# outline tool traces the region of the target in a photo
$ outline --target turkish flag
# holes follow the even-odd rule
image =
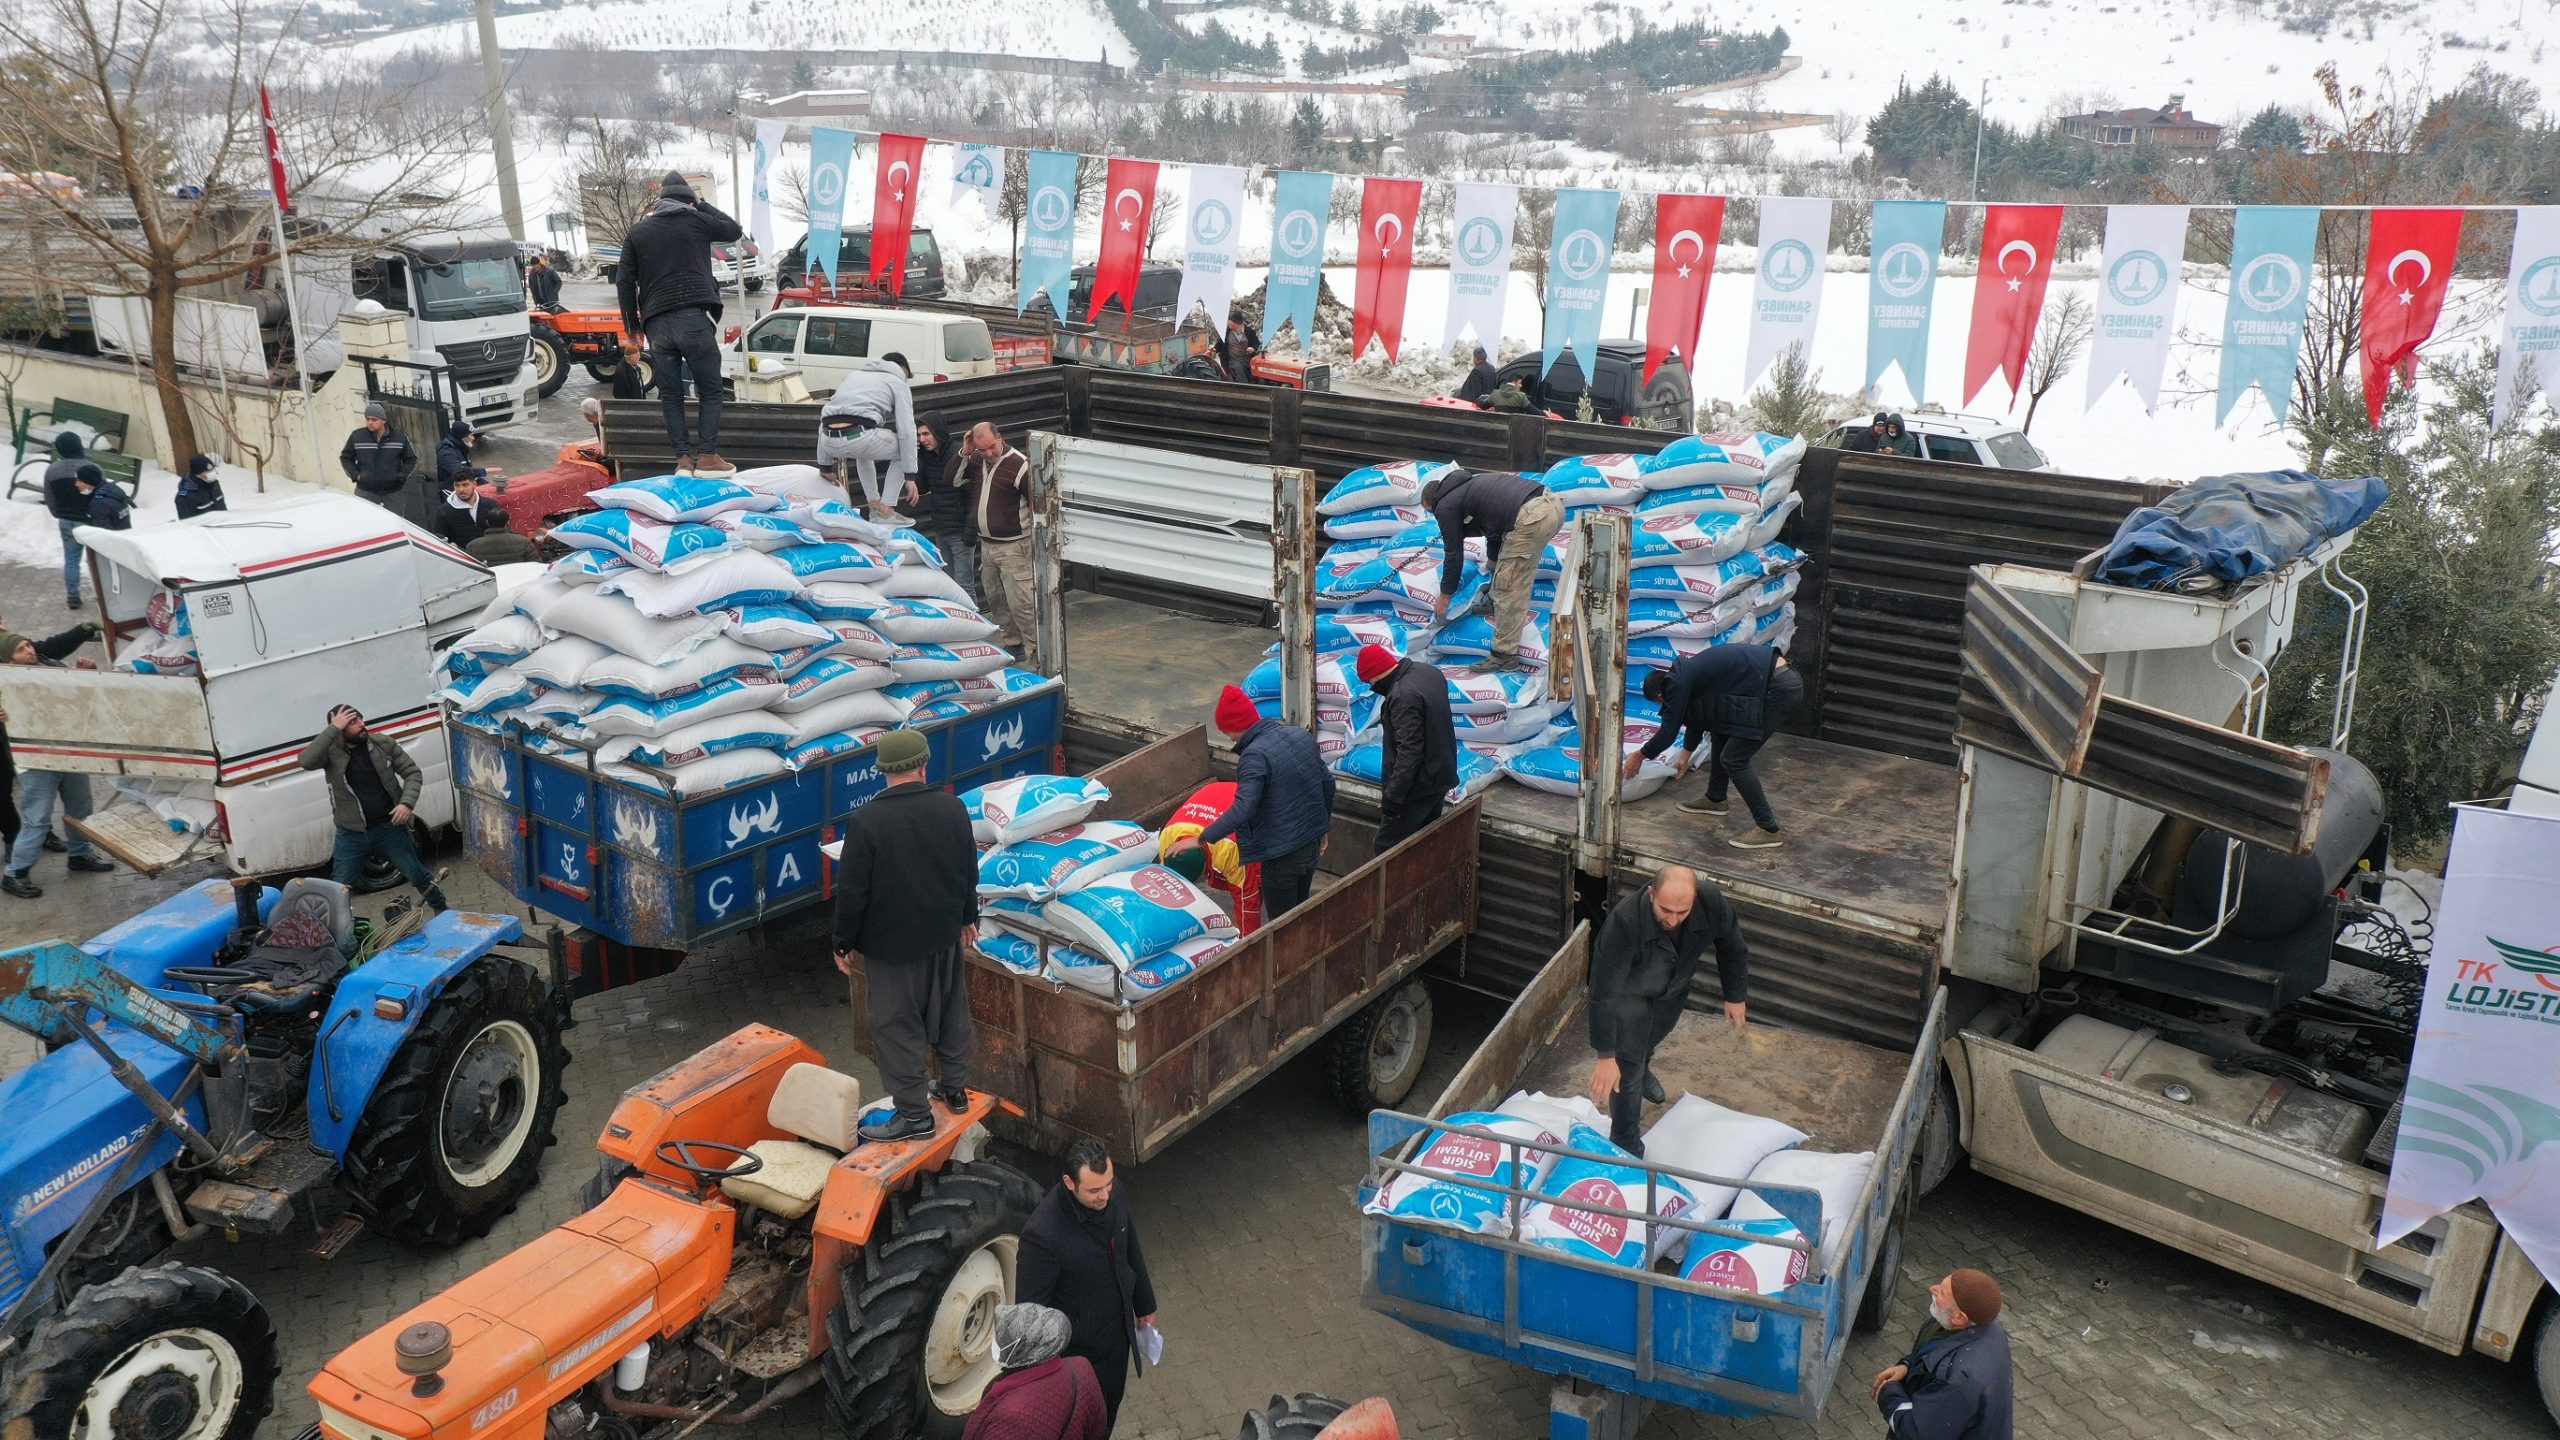
[[[869,279],[872,286],[880,286],[885,271],[889,293],[902,296],[918,192],[925,137],[883,133],[879,140],[871,237]]]
[[[1964,395],[1969,405],[1994,373],[2002,373],[2013,393],[2012,407],[2024,385],[2027,363],[2052,269],[2064,207],[2057,205],[1994,205],[1986,207],[1965,365]]]
[[[272,189],[279,211],[291,210],[292,206],[288,190],[285,165],[279,133],[275,123],[270,99],[266,87],[262,84],[259,89],[264,134]]]
[[[1373,335],[1382,341],[1390,364],[1398,357],[1411,266],[1412,240],[1422,194],[1421,180],[1368,177],[1363,180],[1361,208],[1361,242],[1358,249],[1353,324],[1354,360],[1364,353]]]
[[[1677,351],[1694,379],[1697,373],[1696,353],[1724,214],[1724,197],[1686,194],[1662,194],[1657,199],[1652,295],[1648,306],[1644,382],[1648,385],[1666,356]]]
[[[1089,324],[1112,298],[1118,297],[1123,310],[1123,328],[1127,330],[1136,302],[1158,175],[1158,162],[1118,158],[1109,159],[1106,174],[1106,206],[1094,289],[1087,316]]]
[[[2453,272],[2464,212],[2453,209],[2377,209],[2371,212],[2361,323],[2360,352],[2369,424],[2378,426],[2393,370],[2398,369],[2405,383],[2414,382],[2416,352],[2436,327]]]

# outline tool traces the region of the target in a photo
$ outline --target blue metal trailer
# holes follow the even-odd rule
[[[604,773],[587,753],[529,741],[519,725],[448,715],[460,827],[471,859],[524,903],[580,928],[568,939],[568,958],[582,992],[672,969],[688,949],[816,903],[828,893],[820,844],[832,840],[843,817],[884,788],[873,747],[848,752],[799,770],[706,793],[678,795]],[[929,782],[962,791],[1005,777],[1056,770],[1065,705],[1063,687],[1052,685],[929,727]]]
[[[1694,1284],[1667,1271],[1589,1260],[1521,1238],[1517,1213],[1484,1234],[1365,1211],[1380,1186],[1411,1169],[1425,1134],[1453,1113],[1494,1110],[1516,1089],[1582,1093],[1593,1061],[1583,1022],[1591,930],[1583,926],[1547,964],[1426,1115],[1372,1113],[1369,1170],[1360,1189],[1365,1304],[1451,1345],[1554,1374],[1548,1435],[1554,1440],[1630,1437],[1654,1401],[1725,1415],[1817,1418],[1836,1377],[1851,1328],[1880,1329],[1895,1289],[1911,1159],[1930,1099],[1945,1005],[1939,994],[1913,1054],[1758,1025],[1736,1032],[1719,1016],[1693,1013],[1655,1055],[1654,1071],[1674,1095],[1687,1088],[1732,1108],[1785,1120],[1811,1135],[1807,1149],[1877,1152],[1849,1231],[1832,1247],[1808,1246],[1806,1275],[1774,1296]],[[1821,1235],[1821,1198],[1809,1188],[1747,1184],[1808,1235]],[[1747,1177],[1707,1177],[1641,1160],[1650,1187],[1684,1177],[1745,1186]],[[1736,1234],[1726,1222],[1689,1218],[1652,1223],[1698,1234]],[[1455,1129],[1516,1150],[1518,1140],[1462,1126]],[[1601,1207],[1597,1213],[1641,1220],[1630,1210]]]

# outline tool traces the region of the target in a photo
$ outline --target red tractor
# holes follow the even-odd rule
[[[597,1143],[603,1159],[586,1211],[340,1352],[310,1383],[325,1440],[535,1440],[568,1435],[640,1440],[748,1425],[823,1380],[837,1427],[853,1440],[957,1436],[998,1368],[993,1346],[994,1312],[1013,1297],[1015,1250],[1038,1191],[1020,1172],[976,1156],[997,1099],[975,1091],[957,1112],[935,1103],[938,1130],[929,1140],[860,1142],[861,1088],[801,1040],[752,1024],[626,1092]]]

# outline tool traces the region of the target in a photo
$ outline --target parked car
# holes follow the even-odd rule
[[[911,232],[902,297],[912,299],[942,299],[947,289],[943,260],[932,229],[919,227]],[[842,289],[867,283],[870,260],[870,226],[848,228],[843,232],[837,273],[851,282]],[[810,282],[807,258],[808,237],[805,232],[777,261],[773,273],[777,290],[799,289]]]
[[[741,373],[752,356],[799,366],[812,393],[832,392],[854,368],[893,352],[905,356],[918,384],[998,373],[987,323],[977,317],[928,311],[851,306],[823,305],[780,309],[760,319],[742,335],[725,369],[732,376]]]
[[[1667,358],[1648,384],[1642,382],[1646,346],[1639,340],[1601,340],[1595,356],[1596,383],[1586,385],[1578,359],[1569,349],[1542,378],[1539,372],[1541,357],[1537,351],[1514,358],[1497,372],[1501,382],[1519,384],[1541,408],[1569,420],[1578,418],[1579,403],[1588,390],[1597,422],[1622,425],[1639,424],[1687,434],[1695,429],[1695,409],[1690,374],[1677,356]]]
[[[2052,472],[2058,467],[2014,425],[2002,419],[1947,412],[1937,407],[1925,405],[1903,413],[1906,431],[1919,440],[1924,459],[2000,468]],[[1868,428],[1870,420],[1862,419],[1835,429],[1822,443],[1835,447],[1843,446],[1850,435]]]
[[[1134,318],[1170,323],[1175,320],[1175,308],[1180,296],[1183,273],[1179,266],[1149,265],[1140,269]],[[1096,285],[1097,266],[1084,265],[1075,267],[1071,274],[1066,324],[1083,325]],[[1117,327],[1121,322],[1122,308],[1115,300],[1092,323],[1101,327]]]
[[[750,293],[761,291],[774,272],[772,265],[751,236],[734,243],[716,243],[711,247],[713,278],[724,289],[739,284],[742,263],[745,272],[744,287]]]

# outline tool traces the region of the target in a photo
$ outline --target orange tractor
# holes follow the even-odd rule
[[[343,1350],[309,1383],[326,1440],[651,1440],[749,1424],[824,1380],[836,1426],[853,1440],[957,1435],[998,1368],[993,1342],[995,1311],[1012,1297],[1016,1246],[1038,1192],[1017,1170],[976,1157],[997,1099],[975,1091],[957,1112],[936,1104],[937,1134],[902,1143],[859,1142],[860,1087],[801,1040],[751,1024],[625,1093],[597,1142],[603,1158],[585,1212]]]
[[[565,384],[571,364],[581,364],[598,383],[610,382],[621,365],[634,362],[642,367],[642,379],[646,379],[645,340],[625,330],[619,310],[609,309],[533,310],[531,317],[533,344],[531,357],[536,368],[540,395],[548,399]]]

